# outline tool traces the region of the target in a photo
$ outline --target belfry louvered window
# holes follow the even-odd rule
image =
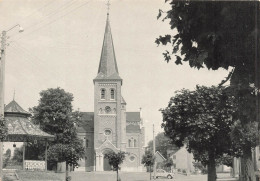
[[[101,99],[105,99],[105,95],[106,93],[105,89],[101,89]]]
[[[113,101],[115,98],[115,90],[113,89],[110,90],[111,98]]]
[[[90,147],[89,146],[89,141],[90,140],[86,139],[86,148]]]
[[[129,138],[128,143],[128,147],[131,147],[131,140]]]

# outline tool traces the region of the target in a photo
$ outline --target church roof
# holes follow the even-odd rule
[[[140,116],[140,112],[126,112],[126,122],[140,122],[141,120]]]
[[[140,112],[126,112],[126,124],[127,122],[126,128],[126,132],[129,133],[139,133],[141,132],[140,125],[141,118],[140,117]]]
[[[14,99],[13,101],[12,101],[7,105],[6,105],[4,109],[6,115],[7,114],[14,114],[26,116],[30,116],[31,114],[23,109]]]
[[[114,80],[122,80],[119,75],[118,70],[115,54],[112,36],[109,19],[109,15],[107,15],[106,27],[105,30],[103,44],[99,66],[98,73],[97,77],[93,80],[101,80],[105,79]]]

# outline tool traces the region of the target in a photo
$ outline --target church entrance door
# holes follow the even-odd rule
[[[103,170],[106,171],[111,171],[112,169],[113,168],[109,165],[109,161],[106,157],[105,159],[105,155],[111,152],[114,152],[112,150],[108,149],[107,149],[103,151]]]
[[[112,170],[110,165],[109,164],[108,159],[106,158],[104,158],[103,167],[104,165],[104,171],[111,171]]]

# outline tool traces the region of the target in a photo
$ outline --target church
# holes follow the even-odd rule
[[[77,171],[107,171],[111,170],[108,160],[104,158],[104,155],[109,152],[116,152],[123,151],[127,153],[124,161],[121,167],[121,171],[143,171],[143,166],[141,163],[142,156],[144,153],[145,135],[145,130],[142,123],[140,112],[126,112],[126,102],[122,96],[121,91],[123,80],[119,75],[116,59],[108,13],[106,23],[102,49],[101,54],[97,76],[93,79],[94,87],[94,112],[82,112],[82,118],[80,123],[77,128],[78,137],[83,140],[83,144],[85,148],[85,158],[80,161],[80,166],[74,170]]]

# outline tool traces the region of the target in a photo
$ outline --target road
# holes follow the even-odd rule
[[[72,181],[116,181],[116,172],[71,172],[70,175],[72,177]],[[137,173],[125,172],[121,172],[119,173],[121,180],[122,181],[149,181],[149,173]],[[171,181],[169,180],[178,181],[205,181],[207,180],[207,176],[205,175],[194,175],[188,176],[177,174],[174,179],[160,178],[155,180],[162,181]],[[64,180],[65,174],[63,173],[58,173],[59,177]]]

